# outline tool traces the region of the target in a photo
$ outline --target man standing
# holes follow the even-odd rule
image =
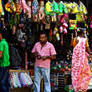
[[[40,35],[40,42],[37,42],[34,47],[32,51],[32,52],[36,59],[35,63],[34,72],[34,83],[35,87],[34,88],[34,92],[40,92],[40,85],[41,79],[43,76],[44,80],[44,92],[51,92],[50,79],[50,62],[52,59],[56,59],[56,52],[54,47],[51,43],[47,41],[47,36],[45,32],[41,32]]]
[[[9,49],[8,44],[4,38],[3,40],[3,36],[0,32],[0,92],[9,92],[9,84],[8,80],[9,76],[9,64],[10,66],[9,57]]]

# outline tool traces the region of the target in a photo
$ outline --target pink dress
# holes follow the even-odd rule
[[[78,43],[75,47],[73,51],[72,62],[72,74],[71,72],[72,78],[72,84],[74,88],[75,92],[79,92],[79,90],[84,90],[86,92],[88,88],[88,86],[90,79],[91,71],[90,73],[90,68],[88,64],[88,59],[87,61],[88,54],[86,52],[86,47],[85,46],[86,42],[86,38],[82,38],[78,37],[79,42]]]

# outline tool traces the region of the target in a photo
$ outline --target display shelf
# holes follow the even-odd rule
[[[51,72],[51,82],[52,88],[51,86],[52,90],[53,91],[64,90],[65,85],[67,85],[71,84],[71,75],[69,71],[63,71],[65,72],[54,70],[52,71]]]
[[[21,88],[13,88],[11,89],[10,87],[10,92],[33,92],[33,88],[23,87]],[[9,71],[10,73],[14,72],[21,73],[19,72],[29,73],[31,77],[32,81],[33,79],[34,81],[33,70],[15,70],[10,69]],[[42,77],[41,84],[41,92],[43,92],[43,84],[44,86],[43,82],[44,84],[43,79]],[[30,72],[32,71],[32,73]]]

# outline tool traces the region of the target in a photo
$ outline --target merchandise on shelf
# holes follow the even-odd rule
[[[31,87],[33,83],[30,76],[28,76],[30,75],[26,73],[22,73],[22,72],[18,74],[17,72],[14,72],[10,73],[10,82],[11,88],[16,88],[27,87]]]
[[[60,60],[56,62],[51,64],[51,70],[58,70],[62,72],[66,71],[70,71],[71,69],[71,62],[67,61],[60,61]]]
[[[74,90],[72,86],[73,85],[66,85],[65,87],[65,91],[70,92],[74,92]]]
[[[66,74],[61,72],[55,71],[53,73],[52,71],[50,76],[51,80],[50,78],[51,84],[51,90],[54,91],[62,90],[63,89],[64,91],[64,87],[67,85],[71,84],[71,75],[66,73]]]

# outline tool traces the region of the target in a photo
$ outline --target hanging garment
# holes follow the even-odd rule
[[[5,7],[6,11],[11,13],[16,12],[16,8],[15,4],[13,0],[8,1],[5,5]]]
[[[18,29],[16,33],[18,41],[23,42],[25,41],[25,34],[20,28],[19,31]]]
[[[53,1],[51,5],[54,13],[58,13],[59,11],[57,2]]]
[[[85,90],[82,92],[86,92],[88,88],[90,77],[91,71],[90,73],[90,68],[88,64],[87,56],[88,56],[86,52],[86,38],[81,38],[79,37],[77,38],[79,42],[78,43],[74,48],[73,50],[72,63],[72,74],[71,72],[72,78],[72,84],[74,88],[75,92],[79,92],[79,90]]]
[[[45,4],[45,14],[48,15],[53,15],[52,3],[49,1]]]
[[[31,13],[31,9],[27,4],[25,0],[19,0],[19,4],[21,5],[21,9],[22,9],[24,13],[28,13],[26,12]]]
[[[68,13],[71,13],[71,11],[73,3],[69,2],[70,3],[66,2],[64,3],[68,11]]]
[[[68,13],[68,11],[64,3],[62,2],[64,1],[60,1],[59,5],[58,3],[59,13],[57,14],[62,15],[63,11],[65,13]]]
[[[80,1],[80,4],[78,6],[78,14],[77,12],[76,17],[78,22],[82,22],[83,20],[83,15],[86,14],[87,14],[87,10],[84,4]]]
[[[4,15],[3,3],[3,0],[0,0],[0,15]]]
[[[61,15],[63,12],[63,2],[61,1],[58,5],[59,13],[57,14]]]
[[[14,68],[19,67],[17,66],[21,65],[21,62],[22,60],[17,49],[12,46],[10,48],[10,55],[11,67]]]
[[[38,12],[38,1],[37,0],[33,0],[32,5],[32,12],[33,14],[37,14]]]

